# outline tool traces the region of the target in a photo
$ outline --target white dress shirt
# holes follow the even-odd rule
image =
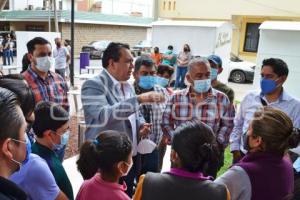
[[[287,114],[291,119],[295,128],[300,128],[300,101],[292,97],[284,90],[277,101],[270,103],[267,100],[261,93],[260,91],[253,91],[247,94],[243,100],[240,105],[239,111],[235,117],[233,130],[230,136],[230,147],[231,151],[235,151],[240,150],[245,153],[247,152],[244,148],[243,139],[242,135],[245,134],[248,129],[249,124],[253,118],[255,112],[263,106],[261,102],[261,98],[264,99],[268,106],[276,108],[281,110]]]
[[[124,99],[122,100],[128,99],[134,96],[135,96],[134,91],[130,84],[126,81],[124,82],[120,82],[113,77],[106,69],[102,69],[105,70],[113,82],[114,86],[115,87],[117,88],[121,95],[119,96],[123,96]],[[132,130],[132,148],[133,150],[132,155],[135,156],[137,155],[137,126],[136,122],[137,118],[137,113],[134,113],[128,117],[128,119],[130,122]]]

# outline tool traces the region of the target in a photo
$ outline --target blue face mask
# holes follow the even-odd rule
[[[156,84],[157,84],[163,87],[167,87],[168,86],[169,80],[165,78],[161,77],[156,77]]]
[[[68,140],[69,142],[69,138],[70,132],[68,131],[66,132],[62,135],[60,135],[61,139],[60,137],[60,144],[54,144],[54,149],[57,150],[62,149],[66,144],[67,146]]]
[[[156,83],[156,77],[152,76],[141,76],[138,83],[138,86],[142,88],[143,89],[148,90],[153,88]]]
[[[262,92],[263,94],[267,94],[272,93],[277,87],[277,83],[275,82],[279,79],[275,80],[262,78],[260,83]]]
[[[27,135],[26,133],[26,157],[24,161],[23,160],[22,165],[24,165],[28,162],[29,158],[29,156],[31,153],[31,144],[30,140]]]
[[[12,139],[13,141],[18,142],[25,144],[26,143],[26,154],[25,159],[21,162],[18,161],[14,159],[11,160],[16,163],[19,167],[17,170],[17,171],[29,161],[29,156],[31,153],[31,143],[26,133],[26,135],[25,135],[26,141],[26,142],[18,140],[14,139]]]
[[[210,77],[211,75],[211,80],[216,80],[218,75],[218,70],[214,68],[211,68],[211,72]]]
[[[204,93],[208,91],[211,87],[211,79],[207,79],[203,80],[194,80],[194,90],[198,93]]]

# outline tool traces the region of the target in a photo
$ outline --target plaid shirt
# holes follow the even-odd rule
[[[164,134],[170,137],[173,135],[174,130],[184,122],[189,121],[199,120],[211,127],[216,136],[217,140],[219,144],[223,145],[224,149],[228,145],[230,133],[231,133],[233,126],[234,112],[235,114],[234,108],[225,94],[214,89],[210,89],[207,97],[204,101],[197,104],[195,98],[191,98],[192,94],[189,87],[175,94],[169,101],[164,112],[162,120],[162,127]]]
[[[161,128],[162,118],[163,112],[166,106],[167,101],[169,100],[170,96],[169,92],[164,88],[158,85],[155,85],[150,91],[153,91],[158,92],[164,95],[166,99],[165,103],[160,103],[142,104],[140,107],[140,112],[144,118],[147,123],[152,123],[151,132],[149,135],[149,139],[151,140],[158,145],[160,143],[162,136],[163,133]],[[141,94],[148,91],[144,91],[134,83],[134,86],[136,94]]]
[[[63,78],[59,75],[53,72],[49,71],[47,76],[46,79],[42,79],[37,73],[33,71],[31,67],[29,66],[27,70],[23,73],[23,75],[25,79],[31,88],[34,94],[36,104],[37,103],[41,101],[47,101],[54,102],[60,105],[69,112],[69,106],[67,93],[68,91],[68,87],[66,83]]]

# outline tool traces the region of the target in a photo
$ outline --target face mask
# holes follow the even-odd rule
[[[12,140],[16,142],[17,142],[21,143],[26,144],[26,154],[25,159],[21,162],[17,161],[14,159],[11,160],[19,166],[18,170],[29,161],[29,156],[31,153],[31,144],[29,139],[26,134],[26,142],[20,140],[10,139]]]
[[[141,87],[143,89],[148,90],[153,88],[156,83],[156,78],[153,76],[141,76],[139,80],[139,84],[138,82],[139,87]]]
[[[127,176],[133,165],[133,162],[130,163],[132,164],[128,164],[127,162],[124,162],[128,167],[127,171],[124,173],[122,171],[122,177]]]
[[[156,77],[156,84],[157,84],[163,87],[167,87],[168,86],[169,80],[165,78],[161,77]]]
[[[149,154],[153,152],[157,145],[151,140],[149,139],[142,139],[139,143],[137,147],[137,152],[139,152],[141,154]]]
[[[36,66],[38,70],[44,72],[48,72],[53,65],[54,61],[53,63],[53,58],[48,56],[43,56],[45,57],[40,57],[36,58],[36,64],[37,62]]]
[[[184,52],[187,52],[188,50],[188,48],[184,48]]]
[[[277,83],[275,82],[279,79],[274,80],[262,78],[260,83],[262,92],[263,94],[267,94],[272,93],[277,87]]]
[[[248,132],[244,133],[242,137],[243,137],[243,145],[245,150],[249,151],[250,150],[249,141],[249,137],[247,133]]]
[[[203,80],[194,80],[194,90],[198,93],[204,93],[208,91],[211,87],[211,79],[207,79]]]
[[[66,132],[62,135],[60,135],[60,144],[52,144],[54,145],[54,149],[57,150],[61,149],[65,146],[66,146],[69,140],[69,136],[70,134],[68,130],[67,132]]]
[[[218,75],[218,70],[214,68],[211,68],[211,72],[210,77],[211,75],[211,80],[216,80]]]

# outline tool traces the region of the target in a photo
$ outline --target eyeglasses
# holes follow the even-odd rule
[[[26,144],[27,144],[26,140],[24,141],[11,138],[10,138],[12,141],[21,143]]]

